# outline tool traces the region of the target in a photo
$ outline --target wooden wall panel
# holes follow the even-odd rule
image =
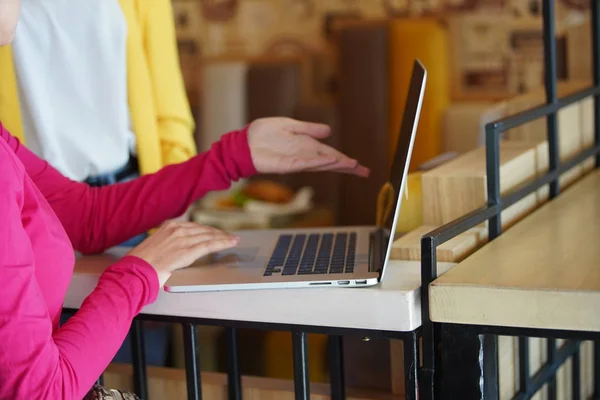
[[[187,400],[187,389],[184,369],[153,367],[148,367],[148,385],[149,395],[152,399]],[[242,398],[252,400],[290,400],[294,399],[293,381],[247,376],[243,376],[241,380],[242,386]],[[213,400],[224,400],[228,398],[226,374],[202,372],[202,398]],[[133,391],[133,372],[130,365],[122,364],[111,364],[105,374],[105,385],[110,388]],[[400,400],[404,397],[392,395],[383,391],[354,389],[348,388],[347,393],[348,400]],[[310,390],[310,398],[316,400],[326,400],[330,398],[330,388],[328,384],[316,383],[311,383]]]
[[[299,102],[301,90],[301,64],[297,58],[279,59],[261,61],[257,59],[251,63],[248,70],[246,83],[247,103],[247,116],[249,122],[258,118],[276,116],[293,117]]]
[[[487,235],[487,231],[483,228],[472,228],[437,247],[437,262],[453,262],[458,263],[475,251],[485,242]],[[421,237],[439,227],[433,226],[423,225],[405,234],[395,241],[392,248],[391,259],[417,261],[421,260]]]
[[[591,147],[595,144],[594,131],[594,101],[593,96],[582,101],[580,105],[581,119],[582,145],[584,149]],[[583,163],[583,173],[587,172],[593,168],[595,164],[594,157],[591,157]]]
[[[347,154],[358,159],[372,170],[370,177],[365,179],[348,176],[343,177],[341,213],[340,217],[343,224],[359,225],[375,223],[376,201],[379,190],[389,177],[388,167],[388,84],[389,80],[388,61],[389,36],[387,23],[370,23],[368,24],[353,24],[343,28],[338,34],[338,100],[342,150]]]
[[[494,103],[484,102],[455,102],[445,110],[444,115],[442,132],[443,146],[443,152],[452,152],[465,153],[485,145],[485,124],[498,120],[506,116],[506,106],[505,102]]]
[[[487,198],[486,186],[487,182],[485,166],[485,147],[480,147],[422,175],[422,184],[424,224],[438,226],[448,223],[486,204]],[[500,149],[500,191],[504,195],[537,175],[537,162],[536,158],[538,144],[534,143],[517,141],[502,141]],[[502,226],[507,227],[521,218],[535,208],[537,203],[536,194],[533,193],[502,212]]]
[[[589,17],[584,19],[581,23],[572,26],[568,28],[566,33],[567,49],[567,67],[569,79],[592,81],[592,58],[591,35],[591,29]]]

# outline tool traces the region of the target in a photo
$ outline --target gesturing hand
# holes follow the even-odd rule
[[[161,288],[165,284],[173,271],[186,267],[196,260],[211,253],[234,247],[240,240],[235,236],[211,227],[203,226],[193,222],[184,222],[168,221],[157,229],[154,233],[127,254],[136,256],[146,261],[157,271]]]
[[[363,166],[356,160],[349,157],[318,140],[329,136],[331,132],[330,127],[323,124],[304,122],[293,119],[281,117],[267,118],[257,119],[250,124],[248,130],[248,140],[254,165],[259,173],[275,173],[280,174],[313,171],[328,171],[351,174],[363,177],[369,176],[369,169]]]

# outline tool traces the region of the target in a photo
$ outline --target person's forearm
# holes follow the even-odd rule
[[[154,174],[146,175],[132,181],[98,188],[91,188],[86,185],[72,182],[65,183],[59,179],[38,179],[40,188],[59,217],[73,243],[75,249],[85,254],[101,252],[134,236],[154,228],[166,220],[180,216],[198,199],[210,191],[227,189],[233,181],[252,175],[255,171],[247,141],[247,131],[243,130],[228,133],[207,152],[198,155],[183,163],[168,166]]]
[[[150,264],[138,257],[126,256],[105,270],[94,291],[85,299],[78,312],[64,326],[57,329],[56,324],[68,276],[61,268],[72,268],[73,254],[67,240],[60,231],[60,226],[40,196],[35,200],[36,190],[13,158],[5,157],[4,145],[0,144],[0,169],[5,173],[0,175],[0,265],[0,281],[3,285],[0,306],[0,399],[81,399],[113,358],[125,338],[132,320],[145,305],[156,300],[159,288],[158,274]],[[39,279],[47,279],[55,270],[58,278],[53,284]]]
[[[41,311],[45,304],[38,299],[42,296],[24,279],[18,282],[25,282],[20,286],[13,284],[4,298],[8,301],[4,308],[10,308],[10,319],[3,320],[6,315],[0,315],[0,339],[7,345],[0,357],[0,368],[3,372],[0,382],[0,398],[20,398],[69,399],[82,398],[89,390],[114,357],[126,336],[133,319],[145,305],[154,301],[158,293],[159,286],[156,273],[152,267],[139,258],[129,256],[122,259],[110,267],[101,275],[97,287],[85,300],[76,314],[55,332],[51,334],[51,320]],[[34,280],[32,269],[23,267],[21,277]],[[13,269],[4,274],[0,270],[0,276],[19,273]]]

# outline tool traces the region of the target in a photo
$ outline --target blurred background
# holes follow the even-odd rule
[[[264,176],[237,185],[230,191],[209,196],[195,206],[191,218],[228,229],[374,224],[377,192],[388,176],[390,161],[397,137],[413,61],[419,57],[428,69],[429,77],[411,167],[408,190],[398,229],[404,233],[422,224],[421,173],[484,144],[484,124],[545,101],[543,95],[518,104],[509,100],[528,93],[543,93],[543,48],[540,0],[172,0],[181,68],[196,123],[195,139],[199,150],[205,150],[226,131],[238,129],[258,117],[285,116],[330,124],[334,132],[328,142],[372,168],[369,180],[325,174],[278,177]],[[557,0],[555,4],[559,79],[583,85],[591,80],[591,56],[588,0]],[[244,374],[284,378],[292,378],[291,337],[285,333],[242,330],[240,334],[241,369]],[[349,339],[345,343],[346,382],[350,386],[394,391],[391,381],[392,369],[388,341]],[[201,369],[208,371],[226,371],[226,344],[221,329],[200,327]],[[327,338],[312,334],[310,341],[311,379],[316,382],[327,382]],[[174,333],[168,365],[183,367],[183,354],[179,331]]]
[[[275,180],[294,191],[283,196],[290,200],[299,188],[310,186],[315,190],[304,197],[312,200],[310,207],[299,199],[294,211],[312,209],[300,223],[370,224],[374,222],[377,190],[385,180],[397,136],[413,60],[418,56],[429,70],[429,80],[411,168],[415,172],[426,162],[446,152],[464,152],[482,144],[482,123],[501,117],[504,110],[489,108],[493,104],[543,85],[543,64],[540,1],[532,0],[211,0],[173,0],[180,60],[187,90],[197,123],[195,135],[199,150],[205,150],[223,133],[240,127],[256,118],[277,115],[328,123],[334,128],[330,142],[368,165],[374,171],[368,182],[326,174],[280,178]],[[558,74],[561,79],[589,79],[590,72],[584,59],[579,65],[568,65],[566,30],[580,26],[585,31],[587,1],[561,0],[555,3],[559,60]],[[208,208],[233,206],[232,202],[213,200]],[[244,224],[258,225],[274,221],[257,221],[244,217]],[[287,217],[299,214],[278,210]],[[415,214],[408,205],[404,213]],[[201,213],[199,217],[210,219],[210,215]]]

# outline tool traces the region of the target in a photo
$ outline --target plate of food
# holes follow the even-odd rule
[[[268,180],[252,180],[233,186],[230,190],[223,192],[210,193],[198,203],[193,212],[193,217],[196,222],[229,230],[252,229],[262,229],[283,226],[295,217],[310,211],[313,207],[314,190],[310,187],[304,187],[296,191],[283,184]]]

